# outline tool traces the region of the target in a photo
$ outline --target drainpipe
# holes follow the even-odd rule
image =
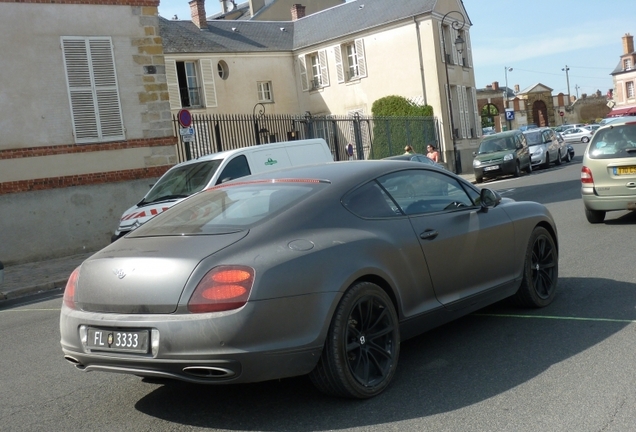
[[[1,286],[3,282],[4,272],[4,266],[2,262],[0,260],[0,286]]]
[[[413,18],[416,30],[416,34],[418,45],[418,49],[420,68],[421,80],[422,88],[423,102],[426,106],[427,102],[425,84],[424,69],[423,65],[422,46],[420,32],[419,27],[419,23],[414,15]]]

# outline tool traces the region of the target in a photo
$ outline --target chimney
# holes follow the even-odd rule
[[[515,84],[514,87],[514,93],[516,94],[520,92],[520,88],[518,84]]]
[[[499,83],[496,81],[492,83],[492,88],[494,91],[498,91],[499,89]]]
[[[630,54],[634,52],[634,45],[633,36],[628,33],[627,33],[622,37],[623,43],[623,54]]]
[[[293,4],[291,9],[291,13],[292,21],[294,21],[304,17],[305,15],[305,6],[304,6],[300,4]]]
[[[200,29],[207,29],[207,22],[205,8],[205,0],[191,0],[189,3],[190,7],[192,22]]]

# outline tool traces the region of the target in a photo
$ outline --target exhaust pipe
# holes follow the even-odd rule
[[[208,366],[191,366],[183,369],[183,373],[194,376],[198,378],[229,378],[235,375],[235,372],[230,369],[218,367]]]
[[[85,367],[80,361],[73,357],[68,355],[65,355],[64,357],[67,361],[75,366],[79,369],[84,369]]]

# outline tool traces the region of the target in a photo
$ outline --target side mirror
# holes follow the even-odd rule
[[[496,192],[489,189],[485,188],[481,189],[480,198],[480,202],[481,208],[485,213],[488,209],[496,207],[501,201],[501,196]]]

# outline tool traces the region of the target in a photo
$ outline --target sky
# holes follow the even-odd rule
[[[539,83],[553,89],[553,94],[563,93],[568,94],[568,77],[570,94],[579,97],[583,94],[592,94],[598,90],[605,94],[613,87],[613,80],[610,74],[618,64],[622,53],[622,38],[626,32],[636,36],[636,0],[463,0],[471,24],[470,33],[476,83],[478,89],[497,81],[502,88],[506,82],[506,69],[513,69],[507,73],[508,86],[513,89],[516,84],[523,90]],[[158,14],[170,20],[175,14],[180,19],[190,19],[188,0],[161,0]],[[211,15],[220,11],[220,0],[206,0],[206,14]],[[564,69],[569,68],[567,75]]]

